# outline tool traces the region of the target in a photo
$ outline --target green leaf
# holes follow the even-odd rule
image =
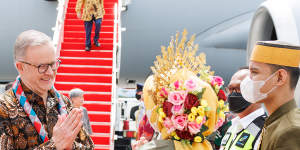
[[[196,95],[199,100],[202,99],[202,96],[206,89],[207,88],[203,88],[201,92],[197,93],[197,95]]]
[[[210,111],[212,109],[210,107],[206,107],[205,106],[204,111]]]

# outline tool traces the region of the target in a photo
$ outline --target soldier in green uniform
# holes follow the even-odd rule
[[[252,103],[264,103],[265,106],[268,112],[269,117],[266,119],[262,133],[260,148],[262,150],[300,150],[300,110],[296,108],[296,103],[294,99],[294,93],[297,83],[299,75],[300,51],[300,47],[291,45],[277,41],[266,41],[262,42],[258,42],[254,48],[251,55],[249,65],[250,73],[250,77],[244,79],[241,84],[241,93],[246,100]]]

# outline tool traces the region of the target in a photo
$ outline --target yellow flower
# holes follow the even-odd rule
[[[205,110],[204,112],[204,107],[202,106],[198,106],[198,107],[197,111],[200,116],[204,116]]]
[[[196,119],[197,124],[201,124],[203,120],[203,116],[198,116]]]
[[[176,133],[174,137],[176,140],[180,140],[180,136],[179,138],[177,135]]]
[[[171,136],[175,136],[176,134],[176,132],[174,130],[172,133],[171,131]]]
[[[191,112],[188,116],[188,120],[191,122],[193,122],[195,119],[195,115],[192,113]]]
[[[197,113],[197,108],[196,107],[192,107],[191,110],[191,111],[195,116]]]
[[[201,101],[201,106],[206,107],[208,106],[207,100],[203,99]]]
[[[225,119],[225,115],[223,111],[220,111],[219,116],[220,118]]]
[[[159,122],[163,122],[163,119],[160,115],[159,118]]]
[[[159,112],[163,112],[163,108],[159,108],[158,112],[161,113]]]
[[[167,115],[163,112],[159,112],[160,117],[165,118],[166,116]]]
[[[194,139],[194,142],[198,142],[198,143],[202,142],[202,138],[200,136],[196,136]]]
[[[218,103],[220,108],[223,108],[224,106],[224,101],[222,100],[221,99]]]

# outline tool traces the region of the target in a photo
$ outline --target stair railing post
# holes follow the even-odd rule
[[[115,126],[116,112],[117,92],[117,74],[118,70],[117,63],[117,52],[120,47],[118,47],[120,40],[118,35],[120,31],[118,31],[119,21],[119,15],[118,15],[120,10],[118,10],[120,3],[115,3],[114,8],[114,19],[113,38],[113,60],[112,79],[112,86],[111,109],[111,117],[110,136],[110,149],[114,149],[114,135],[115,129],[114,131]]]
[[[52,29],[54,32],[52,42],[53,40],[53,44],[56,50],[57,57],[59,57],[60,53],[61,45],[63,39],[64,33],[64,20],[65,18],[68,5],[68,0],[58,0],[58,5],[56,9],[57,9],[58,13],[57,12],[57,17],[55,27],[52,28]]]

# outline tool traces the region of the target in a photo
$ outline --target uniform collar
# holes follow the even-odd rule
[[[282,116],[287,113],[291,110],[297,107],[296,104],[295,100],[293,99],[289,101],[281,106],[270,115],[267,119],[265,123],[265,126],[268,126],[269,125],[276,120]]]
[[[262,108],[260,108],[256,110],[253,112],[252,112],[246,116],[242,118],[239,119],[239,123],[241,124],[244,129],[246,129],[250,124],[251,123],[258,117],[264,115],[265,113],[264,109]]]

